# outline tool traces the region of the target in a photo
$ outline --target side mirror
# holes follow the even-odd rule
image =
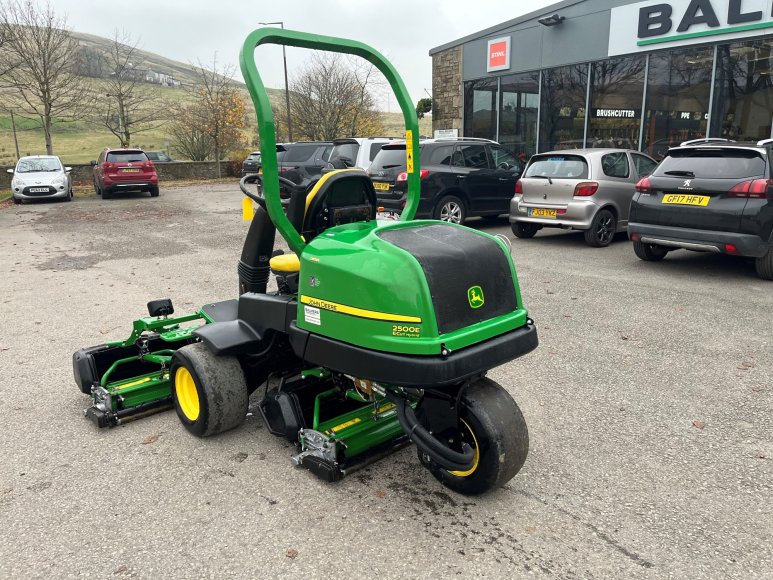
[[[96,160],[91,160],[90,162],[91,166],[96,166],[97,164]]]
[[[8,172],[6,173],[12,174],[14,173],[14,169],[10,168],[6,170]]]
[[[66,173],[67,172],[71,172],[72,171],[72,167],[67,166],[66,165],[64,169]]]

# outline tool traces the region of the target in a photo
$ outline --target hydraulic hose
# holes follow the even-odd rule
[[[472,468],[474,461],[474,451],[467,443],[462,443],[462,452],[458,452],[445,445],[436,438],[424,427],[419,422],[412,408],[405,398],[387,391],[385,396],[397,406],[397,415],[399,422],[411,441],[415,443],[419,449],[425,453],[437,464],[450,471],[466,471]]]

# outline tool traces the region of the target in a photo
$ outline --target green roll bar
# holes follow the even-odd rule
[[[352,40],[306,33],[277,28],[262,28],[251,32],[245,41],[240,54],[240,67],[256,110],[260,143],[264,193],[269,216],[292,250],[298,255],[304,250],[305,242],[286,216],[281,206],[278,166],[276,155],[275,124],[269,98],[257,69],[254,53],[256,47],[266,43],[351,54],[364,58],[381,71],[389,83],[396,97],[404,116],[406,132],[407,182],[408,188],[406,204],[400,220],[412,220],[418,207],[420,185],[418,127],[418,121],[416,113],[402,79],[392,65],[378,52],[366,44]]]

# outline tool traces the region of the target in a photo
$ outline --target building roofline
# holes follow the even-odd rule
[[[431,56],[437,53],[456,46],[461,45],[469,41],[493,34],[503,30],[525,22],[530,21],[576,4],[584,3],[587,0],[564,0],[551,5],[493,26],[436,47],[429,49],[429,55]]]

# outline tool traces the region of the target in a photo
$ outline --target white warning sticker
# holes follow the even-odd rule
[[[306,322],[310,324],[321,325],[320,316],[320,309],[306,305],[304,305],[304,317]]]

